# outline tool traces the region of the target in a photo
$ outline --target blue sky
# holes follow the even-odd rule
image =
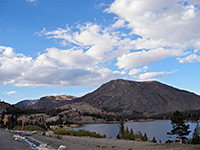
[[[24,99],[37,99],[43,96],[64,94],[69,95],[80,96],[85,94],[94,90],[102,84],[113,79],[127,79],[135,81],[140,81],[157,80],[163,83],[182,89],[200,94],[200,36],[200,2],[197,0],[162,0],[147,0],[143,1],[137,0],[50,0],[0,0],[0,98],[5,101],[11,103],[15,103]]]

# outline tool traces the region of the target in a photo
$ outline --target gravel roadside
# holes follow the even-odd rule
[[[29,137],[32,138],[41,142],[41,143],[45,143],[55,149],[57,149],[61,145],[65,145],[67,149],[68,150],[200,150],[200,145],[196,145],[176,144],[157,144],[146,142],[142,142],[130,141],[113,139],[105,138],[94,138],[84,137],[66,136],[62,136],[62,139],[59,139],[52,137],[43,136],[39,134],[35,134]],[[31,150],[30,146],[25,142],[15,141],[13,138],[13,134],[7,131],[1,130],[0,128],[0,149],[3,150]]]
[[[3,150],[31,150],[31,149],[28,143],[25,142],[15,141],[13,137],[13,134],[8,131],[6,131],[2,129],[0,129],[0,149]]]
[[[56,149],[61,145],[65,145],[67,148],[67,150],[114,150],[200,150],[200,145],[196,145],[176,144],[157,144],[146,142],[142,142],[130,141],[113,139],[103,138],[96,138],[82,137],[68,136],[64,136],[63,135],[62,140],[51,137],[42,136],[38,135],[33,135],[32,137],[42,142],[47,144]]]

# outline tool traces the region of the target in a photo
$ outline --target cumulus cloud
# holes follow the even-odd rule
[[[73,31],[68,25],[65,29],[61,28],[57,28],[56,30],[51,31],[47,31],[45,28],[37,34],[41,36],[45,36],[48,38],[58,39],[62,40],[61,43],[64,46],[70,46],[70,44],[74,47],[84,49],[86,55],[96,60],[98,64],[99,63],[102,63],[112,59],[124,53],[128,53],[130,49],[135,47],[131,40],[124,35],[118,32],[113,30],[113,28],[105,27],[103,27],[99,25],[91,23],[87,23],[83,25],[79,25],[74,28],[77,30]]]
[[[181,63],[183,63],[190,62],[188,63],[200,62],[200,56],[199,56],[195,54],[192,54],[184,58],[182,58],[178,61]]]
[[[103,82],[110,80],[114,78],[117,78],[123,74],[118,71],[113,71],[109,69],[104,67],[100,67],[95,64],[94,60],[85,54],[84,54],[82,50],[71,50],[73,49],[62,50],[55,48],[48,48],[45,53],[41,54],[35,59],[26,56],[22,54],[18,54],[14,52],[14,50],[10,47],[1,46],[0,49],[0,84],[3,85],[26,86],[61,86],[65,87],[69,86],[84,85],[94,86],[98,85]]]
[[[188,0],[187,2],[176,0],[167,0],[163,1],[157,0],[115,0],[104,12],[115,14],[114,23],[107,26],[98,25],[94,23],[86,23],[71,27],[67,25],[65,28],[59,28],[49,31],[45,28],[36,34],[44,36],[48,39],[57,39],[64,48],[60,49],[53,47],[47,48],[45,52],[39,55],[35,58],[30,57],[14,52],[13,48],[9,47],[0,46],[0,85],[30,86],[39,86],[43,85],[52,86],[96,85],[109,80],[117,78],[127,73],[132,77],[138,76],[138,80],[147,80],[161,77],[172,72],[161,71],[153,72],[146,72],[149,64],[153,64],[157,61],[170,57],[179,58],[179,63],[194,62],[200,62],[200,56],[197,55],[200,49],[200,16],[199,1],[193,0]],[[119,69],[113,70],[108,68],[106,64],[116,65]],[[34,2],[37,0],[26,0],[30,2]],[[194,54],[191,55],[191,50]],[[182,58],[180,58],[186,56],[188,57]]]
[[[163,44],[176,48],[186,48],[192,44],[194,44],[193,42],[199,41],[198,33],[200,32],[200,19],[199,2],[195,2],[191,0],[188,0],[187,4],[183,2],[185,1],[173,0],[162,1],[158,0],[148,0],[144,1],[136,0],[115,0],[107,10],[107,12],[116,14],[119,18],[128,21],[128,26],[132,29],[132,33],[139,35],[146,40],[147,39],[160,41],[162,45]]]
[[[116,65],[120,68],[130,69],[133,68],[140,66],[151,64],[155,62],[157,60],[163,59],[169,57],[181,56],[183,54],[182,50],[177,50],[169,49],[160,48],[156,49],[147,51],[143,50],[143,51],[128,53],[130,54],[125,54],[120,57],[117,58],[118,61]]]
[[[143,70],[141,69],[133,69],[129,71],[129,75],[132,76],[134,76],[143,72]]]

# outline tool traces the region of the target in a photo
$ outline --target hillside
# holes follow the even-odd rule
[[[38,100],[23,100],[15,104],[16,105],[21,107],[26,108],[36,103]]]
[[[4,112],[6,113],[8,111],[17,110],[22,109],[20,107],[13,105],[10,104],[5,102],[0,102],[0,114]]]
[[[103,85],[95,91],[75,100],[75,102],[83,102],[88,103],[96,107],[110,112],[114,112],[121,115],[144,115],[148,116],[151,115],[164,113],[171,112],[178,110],[180,111],[200,109],[200,96],[196,95],[196,94],[181,90],[172,87],[161,83],[156,81],[140,82],[131,81],[118,79],[119,80],[113,80]]]
[[[27,107],[25,108],[38,109],[50,109],[54,108],[70,103],[70,101],[76,98],[76,97],[65,95],[60,95],[56,96],[46,96],[41,98],[35,103],[31,105],[30,105]]]
[[[114,113],[110,113],[106,112],[99,108],[97,108],[87,103],[74,103],[72,104],[68,104],[58,107],[59,109],[68,110],[76,112],[79,112],[81,114],[96,115],[102,115],[100,116],[106,115],[110,115],[115,116],[115,114]]]

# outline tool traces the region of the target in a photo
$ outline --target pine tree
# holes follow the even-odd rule
[[[154,136],[152,140],[151,141],[151,142],[156,143],[157,141],[155,137]]]
[[[120,119],[120,130],[119,135],[121,138],[124,134],[124,122],[122,116]]]
[[[194,130],[193,137],[191,143],[194,144],[200,144],[200,134],[199,136],[200,132],[200,127],[198,122],[197,125],[195,129]]]
[[[172,135],[177,135],[178,141],[179,143],[181,138],[183,140],[187,138],[184,136],[190,135],[188,134],[192,131],[189,131],[189,125],[186,125],[184,121],[184,117],[183,116],[180,112],[176,111],[171,118],[172,129],[171,132],[166,133]]]
[[[148,134],[144,133],[144,140],[142,141],[147,141],[148,139],[147,135]]]

